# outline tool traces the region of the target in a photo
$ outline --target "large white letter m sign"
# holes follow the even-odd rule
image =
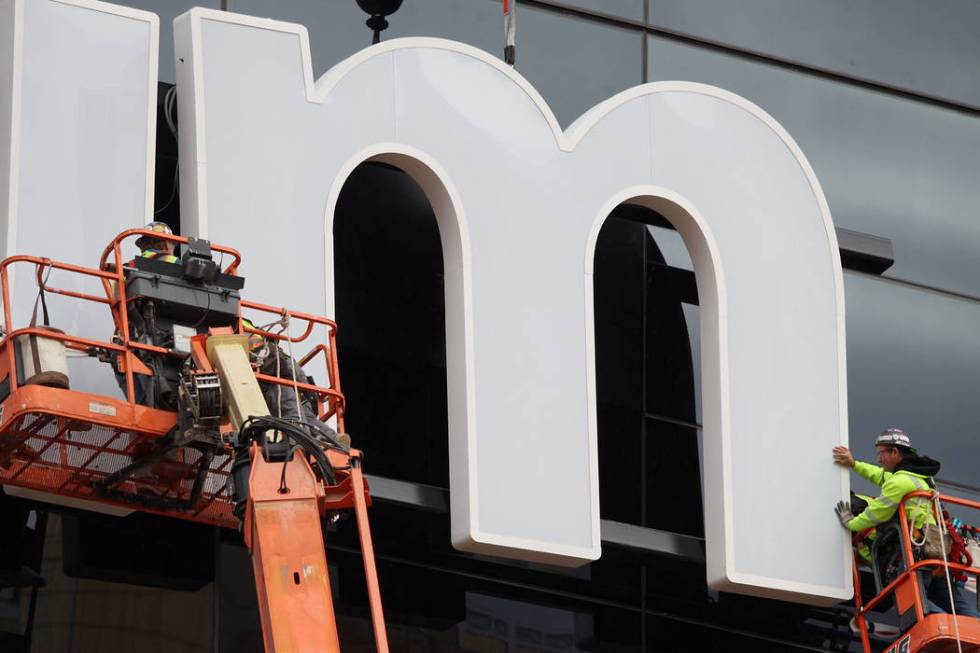
[[[813,603],[831,604],[851,596],[850,548],[830,509],[847,491],[846,473],[828,463],[829,448],[847,439],[843,286],[835,233],[821,187],[800,148],[773,118],[746,100],[715,87],[679,82],[653,83],[630,89],[594,107],[563,132],[541,95],[517,72],[486,53],[461,43],[425,38],[393,40],[361,51],[314,80],[307,32],[302,26],[197,8],[175,20],[182,226],[185,233],[235,245],[246,257],[249,295],[332,315],[334,302],[333,216],[340,190],[353,170],[367,160],[400,167],[422,187],[437,217],[444,257],[452,538],[457,549],[563,565],[582,565],[601,555],[592,273],[597,235],[607,215],[624,201],[652,208],[676,227],[693,259],[700,303],[706,552],[709,584],[718,589]],[[6,251],[25,247],[55,220],[98,226],[97,240],[150,217],[145,195],[153,196],[146,145],[156,28],[153,16],[89,1],[6,0],[2,112]],[[43,35],[65,21],[75,21],[56,46],[78,60],[97,48],[118,48],[145,64],[113,71],[116,100],[144,119],[124,124],[80,154],[129,152],[125,170],[139,170],[123,189],[113,184],[95,196],[57,207],[59,218],[35,201],[40,188],[78,187],[79,166],[61,166],[45,175],[31,162],[64,155],[45,133],[46,105],[91,92],[91,69],[66,74]],[[71,130],[84,138],[89,116],[75,113]],[[57,77],[58,93],[41,94],[45,79]],[[787,541],[807,542],[804,558]],[[602,447],[617,447],[615,436],[603,436]]]

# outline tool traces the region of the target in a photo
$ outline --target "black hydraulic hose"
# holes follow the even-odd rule
[[[286,457],[283,463],[282,476],[280,482],[280,491],[285,487],[286,465],[296,451],[300,450],[314,459],[313,469],[317,477],[330,485],[336,485],[334,470],[324,450],[325,446],[348,454],[349,448],[336,440],[328,430],[319,430],[314,425],[270,416],[252,416],[243,423],[239,431],[238,441],[231,470],[234,507],[233,512],[240,520],[244,520],[248,494],[248,482],[251,466],[249,446],[254,440],[262,449],[264,455],[268,460],[271,452],[266,437],[267,431],[279,431],[284,435]]]
[[[246,420],[239,432],[239,446],[246,446],[253,441],[265,444],[265,432],[272,430],[281,431],[291,440],[301,447],[303,451],[314,458],[316,462],[315,468],[319,477],[332,486],[336,481],[330,461],[323,450],[323,446],[341,449],[333,442],[320,440],[308,430],[311,426],[304,424],[270,416],[253,416]]]

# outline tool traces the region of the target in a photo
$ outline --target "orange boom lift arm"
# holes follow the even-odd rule
[[[121,514],[140,511],[241,530],[252,556],[265,648],[268,653],[332,653],[340,650],[326,559],[322,520],[349,509],[355,513],[378,652],[389,651],[368,518],[370,495],[362,472],[360,452],[349,447],[347,437],[313,436],[330,430],[298,420],[271,418],[259,385],[275,384],[313,407],[318,421],[334,419],[341,434],[344,429],[344,404],[336,353],[336,324],[326,318],[240,299],[239,253],[206,241],[133,228],[118,235],[105,250],[96,269],[30,256],[13,256],[0,262],[0,286],[6,332],[0,339],[0,482],[8,493],[54,503]],[[82,338],[45,325],[14,325],[10,276],[13,268],[32,269],[39,300],[48,292],[89,306],[100,304],[110,308],[117,331],[110,341]],[[246,342],[250,333],[259,335],[273,346],[310,347],[297,366],[318,365],[327,372],[325,386],[259,373],[250,364]],[[70,389],[65,355],[92,355],[112,364],[124,396]],[[124,264],[122,241],[139,236],[175,242],[186,249],[179,264],[138,258]],[[277,317],[284,326],[278,334],[242,322],[242,310]],[[102,286],[103,294],[66,289],[51,282],[73,275],[73,287],[82,288],[86,279]],[[223,270],[212,258],[212,251],[231,261]],[[325,341],[311,345],[313,332],[326,332]],[[294,337],[285,326],[299,323],[301,333]],[[66,373],[41,374],[48,365]]]

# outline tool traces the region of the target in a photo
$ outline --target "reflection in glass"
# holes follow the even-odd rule
[[[895,426],[907,429],[918,451],[943,462],[939,478],[975,486],[979,485],[977,462],[980,458],[980,404],[977,400],[977,390],[980,386],[980,303],[953,298],[854,273],[845,274],[847,320],[850,441],[855,455],[863,460],[875,461],[873,439],[883,428]]]
[[[980,257],[975,255],[980,242],[980,221],[975,219],[980,197],[976,163],[980,154],[980,121],[976,117],[759,62],[656,37],[649,37],[650,80],[684,80],[715,85],[743,96],[776,118],[798,143],[814,169],[828,201],[835,225],[893,239],[896,263],[888,275],[955,291],[976,293],[975,280],[980,277]]]
[[[940,12],[933,5],[912,0],[863,3],[859,6],[846,2],[772,2],[768,0],[729,0],[721,4],[716,0],[649,0],[649,24],[719,43],[901,88],[980,106],[980,79],[976,74],[975,62],[980,58],[980,41],[976,40],[975,26],[980,18],[980,5],[969,1],[944,3]],[[893,47],[897,43],[914,43],[913,47]]]

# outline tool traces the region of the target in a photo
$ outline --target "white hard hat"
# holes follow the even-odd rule
[[[144,226],[143,228],[154,232],[169,235],[173,235],[173,232],[167,223],[160,221],[154,221]],[[141,235],[135,242],[136,246],[141,249],[145,249],[158,241],[152,237],[147,235]]]
[[[903,429],[897,428],[888,428],[879,435],[875,442],[875,446],[882,445],[899,446],[911,448],[911,444],[909,436]]]

